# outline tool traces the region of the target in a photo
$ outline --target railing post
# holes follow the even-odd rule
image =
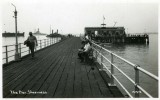
[[[98,54],[98,51],[94,50],[96,51],[96,61],[98,61],[98,56],[97,58]]]
[[[102,71],[103,69],[103,57],[102,50],[102,46],[100,49],[100,53],[101,57],[100,60],[101,58],[100,63],[101,65],[101,69],[98,70]]]
[[[48,47],[49,45],[49,38],[48,40]]]
[[[28,49],[29,52],[28,53],[30,54],[30,48],[28,48],[29,50]]]
[[[51,46],[52,44],[52,36],[51,38]]]
[[[50,39],[50,47],[51,45],[51,37]]]
[[[47,38],[47,46],[49,46],[49,43]]]
[[[139,96],[140,91],[138,87],[136,86],[139,85],[139,71],[137,67],[141,67],[138,65],[136,65],[134,69],[135,69],[135,97],[138,98]]]
[[[6,64],[8,64],[8,50],[6,45]]]
[[[19,53],[21,59],[21,43],[19,43]]]
[[[40,50],[42,48],[41,39],[40,41]]]
[[[112,64],[113,64],[113,54],[111,52],[111,78],[109,86],[115,86],[114,81],[114,76],[113,78],[114,72],[114,68]]]
[[[45,42],[45,48],[46,46],[46,39],[44,40]]]

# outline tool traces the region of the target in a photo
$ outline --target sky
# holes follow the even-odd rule
[[[2,10],[1,16],[2,32],[6,31],[9,32],[15,32],[15,27],[14,12],[12,12],[16,9],[10,4],[12,3],[15,5],[18,12],[18,17],[17,15],[18,23],[18,31],[27,33],[31,31],[34,32],[39,28],[40,32],[49,34],[50,32],[50,28],[53,29],[54,33],[58,28],[59,33],[66,34],[70,33],[78,35],[79,34],[83,34],[84,32],[84,28],[87,27],[100,27],[100,24],[104,23],[103,22],[103,15],[105,18],[104,22],[105,22],[107,27],[111,27],[113,26],[115,22],[117,22],[116,27],[120,26],[125,27],[127,33],[135,33],[154,32],[158,32],[158,1],[157,3],[156,0],[152,0],[156,2],[144,2],[143,0],[139,0],[139,2],[135,2],[135,0],[118,0],[121,2],[117,2],[117,0],[112,0],[116,2],[112,2],[109,0],[109,2],[102,0],[67,0],[2,0],[1,6]]]

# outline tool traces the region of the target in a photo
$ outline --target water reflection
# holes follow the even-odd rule
[[[158,76],[158,38],[157,34],[153,34],[149,35],[150,39],[150,43],[149,45],[145,44],[121,44],[116,45],[116,44],[113,45],[109,44],[105,45],[105,49],[106,48],[120,56],[126,59],[135,64],[139,65],[144,69]],[[158,97],[158,86],[157,82],[151,79],[142,73],[140,73],[140,83],[144,89],[148,90],[154,97]],[[134,80],[135,80],[135,76],[134,69],[128,65],[119,60],[115,57],[114,60],[115,65],[116,65],[122,70],[129,76]],[[122,82],[130,91],[131,94],[134,89],[133,86],[128,80],[123,77],[122,76],[119,72],[115,70],[116,76],[120,79],[121,79]],[[141,95],[142,97],[145,95]]]

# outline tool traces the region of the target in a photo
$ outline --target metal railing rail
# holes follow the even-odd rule
[[[126,93],[131,97],[133,97],[129,92],[120,82],[113,74],[111,74],[113,78],[114,76],[114,80],[115,78],[118,83],[123,89],[123,91],[124,89]],[[94,48],[93,49],[101,55],[99,56],[101,56],[115,67],[115,65],[110,62],[111,61],[107,59],[109,58],[107,58],[103,55],[97,50]],[[130,81],[134,83],[135,82],[122,71],[119,69],[117,69],[125,75],[123,76],[126,76]],[[110,74],[111,72],[106,65],[102,62],[101,61],[101,65],[102,65],[106,68],[104,69],[108,69],[107,70]],[[110,83],[109,85],[111,85]],[[117,68],[117,67],[116,66],[116,68]],[[112,83],[112,85],[113,85],[113,84]]]
[[[98,59],[97,55],[99,54],[101,59],[100,62],[100,66],[101,64],[103,68],[104,66],[106,70],[107,68],[107,70],[111,75],[111,81],[110,85],[113,86],[114,86],[114,81],[115,79],[122,88],[129,96],[129,97],[133,97],[128,91],[116,77],[114,74],[114,68],[115,68],[129,80],[135,87],[135,91],[138,91],[138,92],[135,93],[135,97],[139,97],[139,89],[140,90],[146,95],[151,98],[153,98],[150,94],[139,85],[139,71],[145,74],[155,80],[158,81],[158,77],[151,73],[145,70],[139,66],[135,64],[134,64],[127,60],[119,56],[114,53],[113,53],[105,48],[97,44],[92,41],[91,40],[92,44],[92,47],[95,52],[95,56],[97,60],[98,60]],[[135,81],[133,80],[126,74],[114,64],[113,63],[113,56],[114,56],[130,65],[135,69]],[[111,65],[111,72],[107,67],[103,62],[103,58],[108,61]],[[102,50],[103,50],[111,55],[111,59],[110,60],[106,57],[103,55],[101,51]],[[97,50],[95,47],[96,47],[100,48],[101,50]]]
[[[50,38],[51,39],[47,39],[37,40],[38,45],[35,50],[35,52],[39,50],[49,46],[58,42],[62,39],[60,38],[54,38],[54,40]],[[8,64],[10,62],[9,59],[10,58],[14,56],[15,56],[15,54],[11,55],[7,54],[10,52],[16,51],[14,50],[16,49],[8,50],[8,48],[12,46],[17,46],[15,44],[13,45],[6,45],[1,47],[5,48],[5,51],[1,53],[6,55],[4,56],[6,57],[2,58],[3,60],[6,59],[6,62],[3,64]],[[22,48],[22,44],[24,43],[19,43],[18,45],[19,49],[18,47],[20,56],[21,59],[21,55],[26,52],[27,52],[29,53],[25,55],[31,54],[30,53],[30,51],[28,47],[27,46],[23,46]],[[28,50],[22,51],[23,50],[26,48],[28,48]],[[11,60],[11,61],[15,61],[13,60],[15,59]]]

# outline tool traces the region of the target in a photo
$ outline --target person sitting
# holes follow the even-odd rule
[[[91,49],[91,42],[90,44],[89,40],[87,40],[85,45],[84,48],[83,55],[85,62],[87,62],[89,53],[90,53]]]
[[[91,46],[88,40],[86,42],[85,40],[85,45],[83,51],[82,49],[80,54],[79,54],[81,58],[81,62],[85,61],[86,63],[88,56],[88,55],[91,49]]]
[[[86,41],[83,41],[81,42],[82,46],[79,50],[78,48],[78,59],[81,59],[82,62],[83,58],[82,54],[84,50],[85,42]]]

